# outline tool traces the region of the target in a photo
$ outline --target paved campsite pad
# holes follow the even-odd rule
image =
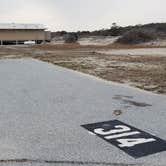
[[[51,165],[90,165],[122,165],[124,166],[129,164],[140,165],[165,165],[166,161],[166,151],[137,159],[135,159],[118,148],[96,136],[89,133],[80,125],[102,122],[117,119],[124,123],[128,124],[162,139],[166,141],[166,127],[165,123],[166,115],[166,96],[154,94],[120,84],[99,80],[93,77],[75,72],[43,62],[31,59],[17,59],[13,60],[0,60],[0,74],[1,80],[0,85],[0,159],[1,165]],[[117,116],[113,112],[120,109],[123,112]]]

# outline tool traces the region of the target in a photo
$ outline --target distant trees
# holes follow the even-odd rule
[[[123,27],[119,26],[115,23],[112,23],[111,27],[108,29],[103,29],[92,31],[80,31],[71,33],[64,31],[52,32],[52,38],[58,36],[63,36],[65,40],[66,43],[72,43],[77,42],[77,41],[79,37],[90,36],[122,36],[118,41],[118,42],[123,43],[137,43],[144,42],[152,40],[157,36],[158,37],[166,37],[166,23],[153,23],[142,25],[129,26]]]
[[[161,23],[156,26],[156,31],[160,33],[160,34],[163,33],[161,34],[166,34],[166,24]]]
[[[51,32],[51,38],[53,38],[57,36],[63,36],[68,33],[65,31],[58,31],[56,32]]]
[[[77,34],[79,36],[88,36],[92,33],[89,31],[78,31]]]
[[[117,36],[121,35],[121,27],[119,27],[116,23],[112,23],[112,25],[110,29],[110,35],[113,36]]]
[[[111,29],[104,29],[93,31],[89,34],[92,36],[117,36],[121,35],[122,27],[118,26],[116,23],[112,23],[111,27],[109,28]]]

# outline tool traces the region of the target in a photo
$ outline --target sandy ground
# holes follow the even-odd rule
[[[166,48],[140,48],[138,49],[120,49],[116,50],[118,49],[105,50],[101,51],[101,50],[97,52],[100,53],[110,55],[148,55],[153,56],[151,55],[156,56],[166,56]]]
[[[157,40],[145,43],[145,45],[150,46],[148,45],[159,46],[166,46],[166,39],[157,39]]]
[[[104,46],[112,44],[121,36],[116,37],[110,36],[91,36],[89,37],[83,37],[79,38],[78,43],[83,46],[93,45],[98,46],[96,45],[100,46]],[[144,43],[144,46],[151,46],[162,47],[166,47],[166,39],[164,38],[162,39],[158,39],[154,41],[149,41],[151,42]],[[64,38],[60,36],[57,36],[52,40],[52,44],[64,44]],[[140,45],[142,45],[141,43]]]
[[[78,42],[79,44],[84,46],[89,45],[104,45],[113,44],[119,37],[102,36],[101,37],[92,36],[90,37],[83,37],[79,38]],[[64,40],[63,37],[56,37],[52,40],[52,44],[64,44]]]
[[[105,45],[112,44],[120,37],[99,37],[101,38],[93,36],[92,37],[86,38],[87,37],[81,38],[80,38],[78,42],[79,42],[80,45]]]
[[[84,47],[82,48],[78,46],[63,46],[59,47],[53,46],[24,47],[23,47],[10,46],[6,47],[0,47],[0,58],[13,58],[30,57],[35,58],[61,66],[75,70],[92,75],[96,76],[109,81],[113,81],[128,84],[143,89],[157,93],[166,94],[166,50],[165,48],[131,49],[120,49],[108,50],[99,49],[99,47]]]

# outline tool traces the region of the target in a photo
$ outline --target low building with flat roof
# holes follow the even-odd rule
[[[17,24],[13,23],[9,24],[3,24],[5,23],[1,24],[0,25],[0,45],[11,44],[24,44],[25,41],[35,41],[36,44],[39,44],[46,41],[50,41],[51,39],[51,35],[49,31],[46,31],[46,28],[41,24]]]

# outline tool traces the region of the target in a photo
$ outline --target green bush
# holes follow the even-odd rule
[[[64,39],[65,43],[76,43],[78,39],[78,37],[77,33],[66,33],[68,34],[64,35]]]

